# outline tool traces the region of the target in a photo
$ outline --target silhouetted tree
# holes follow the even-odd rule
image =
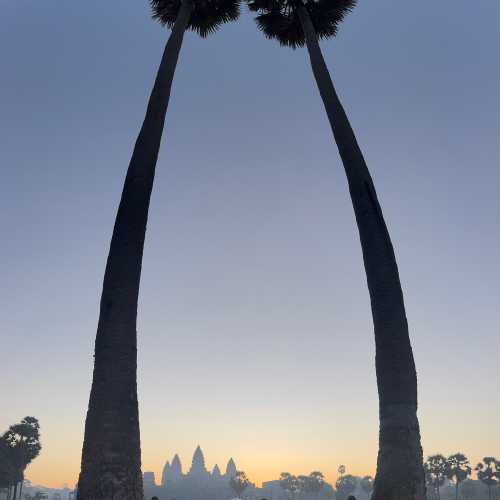
[[[203,36],[215,31],[221,24],[236,19],[239,13],[238,0],[151,0],[154,16],[172,29],[162,57],[141,130],[137,139],[128,169],[115,223],[104,278],[95,346],[94,372],[85,427],[85,432],[77,496],[79,500],[94,500],[111,496],[116,500],[143,500],[143,492],[140,457],[140,440],[136,378],[137,350],[136,317],[144,242],[152,187],[173,78],[185,30],[193,29]]]
[[[461,483],[465,480],[471,475],[472,469],[470,466],[468,458],[464,454],[458,453],[448,457],[446,460],[446,476],[455,483],[455,500],[458,500],[459,487]]]
[[[299,489],[299,482],[297,477],[287,472],[283,472],[280,476],[280,486],[284,491],[288,493],[289,498],[293,498]]]
[[[447,476],[447,468],[448,466],[446,458],[440,454],[429,456],[427,460],[424,465],[425,475],[427,482],[427,484],[436,495],[437,498],[440,499],[440,489],[444,482]]]
[[[439,495],[439,490],[435,491],[437,490],[433,487],[432,479],[428,473],[425,473],[426,488],[426,492],[427,500],[439,500],[438,493]]]
[[[344,500],[356,490],[357,485],[358,481],[356,477],[352,475],[348,474],[346,475],[340,476],[336,482],[335,486],[337,493],[337,500]]]
[[[246,475],[243,471],[237,471],[235,475],[230,479],[230,486],[237,496],[239,497],[245,490],[250,484],[250,482]]]
[[[298,489],[302,492],[308,494],[312,494],[316,500],[319,493],[323,488],[325,483],[323,474],[319,471],[311,472],[309,476],[302,475],[297,478],[298,485]]]
[[[368,475],[363,477],[360,482],[361,489],[367,494],[367,499],[369,500],[371,494],[373,490],[373,477]]]
[[[18,485],[20,484],[19,498],[22,498],[22,486],[24,479],[24,471],[31,461],[39,455],[41,449],[40,436],[40,426],[37,418],[26,416],[20,423],[12,425],[2,436],[2,443],[3,453],[5,454],[11,482],[9,486],[13,486],[13,499],[16,500],[17,496]]]
[[[297,477],[298,487],[298,491],[301,493],[307,493],[307,484],[308,476],[304,475],[300,475],[298,476]]]
[[[5,491],[7,496],[9,496],[12,485],[15,483],[17,472],[15,464],[13,449],[9,445],[5,438],[5,434],[4,436],[0,436],[0,492]]]
[[[488,496],[489,500],[491,500],[492,494],[492,489],[500,484],[500,462],[493,457],[484,457],[482,462],[478,463],[475,469],[477,473],[477,476],[480,481],[487,486],[488,490]]]
[[[417,415],[417,378],[410,340],[402,290],[394,251],[371,176],[344,109],[338,97],[319,46],[318,39],[335,36],[339,24],[355,4],[355,0],[247,0],[251,10],[259,13],[256,20],[259,27],[268,38],[276,39],[282,45],[294,48],[307,44],[312,68],[344,166],[359,231],[371,301],[376,343],[376,367],[380,408],[379,451],[373,498],[377,500],[420,500],[425,498],[425,482],[419,426]]]

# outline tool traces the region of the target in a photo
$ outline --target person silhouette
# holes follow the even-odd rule
[[[351,495],[349,496],[348,496],[347,500],[357,500],[355,496]]]

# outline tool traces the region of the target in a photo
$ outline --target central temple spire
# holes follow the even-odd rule
[[[202,475],[206,476],[208,473],[205,466],[205,461],[203,453],[199,445],[198,445],[194,453],[191,468],[188,475],[194,475],[198,476]]]

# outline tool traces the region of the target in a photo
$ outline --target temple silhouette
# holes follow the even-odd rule
[[[204,455],[201,448],[197,446],[192,459],[191,465],[187,473],[184,473],[179,455],[175,454],[171,462],[167,461],[162,472],[161,483],[156,485],[154,472],[144,472],[143,476],[144,484],[144,495],[146,500],[150,500],[154,495],[160,500],[231,500],[236,496],[230,485],[230,480],[237,472],[236,462],[230,457],[223,474],[218,465],[214,466],[211,472],[207,470]],[[251,483],[241,496],[242,500],[289,500],[289,495],[281,488],[279,480],[273,480],[262,483],[262,487],[258,488]],[[319,494],[312,496],[299,496],[296,500],[331,500],[334,496],[333,487],[326,482]]]
[[[230,458],[223,474],[218,465],[214,466],[211,472],[206,469],[204,454],[201,447],[197,446],[192,459],[191,465],[187,473],[184,473],[179,455],[175,454],[171,462],[167,461],[163,469],[160,486],[156,484],[154,472],[144,472],[144,481],[145,499],[156,495],[162,500],[172,500],[221,499],[234,497],[230,485],[230,479],[238,472],[234,460]]]
[[[163,469],[161,485],[167,487],[181,481],[195,482],[204,481],[212,481],[229,480],[236,474],[237,470],[234,460],[230,457],[225,470],[225,474],[221,474],[220,467],[216,464],[211,473],[206,469],[204,455],[200,446],[197,446],[193,456],[191,467],[186,475],[183,474],[181,461],[177,453],[173,458],[171,464],[167,461]]]

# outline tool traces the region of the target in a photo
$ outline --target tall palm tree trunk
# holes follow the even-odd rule
[[[372,500],[422,500],[426,496],[422,452],[417,414],[417,380],[401,286],[393,248],[371,177],[351,126],[336,92],[320,49],[317,36],[307,11],[300,2],[297,11],[305,35],[312,68],[344,166],[357,222],[361,243],[370,296],[376,343],[376,368],[379,398],[380,431],[377,469]]]
[[[136,319],[143,250],[150,199],[159,149],[172,82],[185,31],[193,8],[192,0],[184,0],[164,52],[149,102],[144,122],[138,137],[127,173],[113,233],[105,272],[95,346],[93,379],[86,421],[80,474],[77,493],[78,500],[92,500],[110,498],[117,500],[143,500],[136,374],[137,368],[137,348]]]

